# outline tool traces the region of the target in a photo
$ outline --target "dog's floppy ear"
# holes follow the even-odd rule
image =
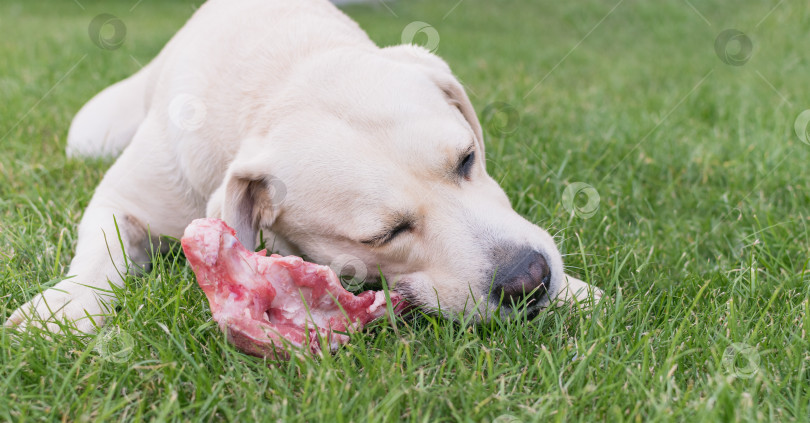
[[[468,123],[474,134],[481,159],[481,163],[485,165],[485,148],[482,128],[472,105],[462,85],[453,74],[446,62],[423,47],[415,45],[398,45],[384,48],[383,52],[390,57],[402,62],[424,66],[433,80],[444,93],[449,103],[458,108],[464,118]]]
[[[445,76],[441,75],[437,75],[435,81],[445,94],[449,102],[458,108],[462,115],[470,126],[475,136],[481,163],[485,166],[485,147],[482,128],[478,119],[475,111],[464,89],[455,77],[450,74]]]
[[[235,229],[239,240],[249,250],[255,249],[259,228],[269,228],[275,221],[286,193],[286,186],[277,178],[267,172],[267,161],[259,157],[249,159],[240,154],[232,163],[227,172],[222,193],[222,219],[229,225]]]

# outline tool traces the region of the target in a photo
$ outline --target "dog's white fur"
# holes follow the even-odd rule
[[[500,186],[486,174],[482,131],[467,95],[444,61],[420,47],[405,45],[379,49],[354,22],[325,0],[294,1],[266,0],[241,1],[211,0],[202,6],[148,66],[129,78],[107,88],[86,104],[75,117],[69,132],[67,154],[76,157],[120,156],[101,181],[81,221],[77,248],[67,279],[32,299],[9,318],[8,325],[25,325],[33,315],[51,331],[59,330],[53,319],[69,319],[83,332],[94,332],[112,301],[108,284],[121,286],[127,256],[134,263],[147,263],[146,247],[160,234],[179,238],[190,220],[205,216],[220,217],[237,229],[238,237],[251,249],[259,231],[282,254],[300,254],[325,265],[347,255],[365,264],[371,277],[380,271],[413,302],[454,316],[461,312],[484,317],[498,306],[486,296],[494,267],[493,250],[526,245],[542,253],[552,271],[550,298],[585,300],[602,292],[562,273],[563,265],[551,235],[516,214]],[[395,212],[405,212],[415,219],[415,227],[381,247],[358,242],[383,231]],[[459,179],[451,173],[459,151],[473,145],[476,159],[469,180]]]

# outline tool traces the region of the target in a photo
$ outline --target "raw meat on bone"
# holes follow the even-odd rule
[[[334,352],[339,346],[348,342],[350,337],[344,333],[360,330],[368,323],[384,315],[387,309],[384,291],[367,291],[355,296],[343,288],[334,272],[328,267],[306,262],[301,257],[273,255],[268,257],[265,250],[254,253],[249,251],[237,240],[234,230],[218,219],[196,219],[188,226],[181,241],[184,252],[196,275],[198,283],[208,298],[214,319],[236,347],[248,354],[276,359],[289,358],[291,347],[307,349],[316,355],[325,347]],[[396,292],[390,292],[390,298],[395,312],[400,313],[407,303]]]

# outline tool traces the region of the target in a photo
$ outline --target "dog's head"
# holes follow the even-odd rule
[[[457,317],[462,313],[484,319],[500,308],[502,315],[521,305],[533,311],[547,305],[563,284],[563,262],[550,234],[516,214],[501,187],[486,172],[482,129],[464,89],[441,59],[416,46],[401,46],[366,52],[337,50],[300,66],[288,91],[262,118],[269,121],[267,132],[245,141],[228,171],[224,186],[223,218],[236,228],[239,238],[249,247],[253,246],[261,229],[268,245],[284,254],[304,255],[312,261],[352,270],[360,278],[374,279],[382,272],[389,284],[415,304]]]

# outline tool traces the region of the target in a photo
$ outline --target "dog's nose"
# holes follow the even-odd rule
[[[523,250],[509,264],[500,268],[495,275],[492,293],[496,301],[501,301],[506,306],[522,304],[527,306],[540,300],[550,288],[551,271],[546,260],[543,255],[533,250]]]

